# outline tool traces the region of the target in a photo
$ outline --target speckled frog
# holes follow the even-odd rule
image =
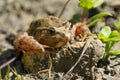
[[[69,54],[70,52],[73,53],[74,53],[71,46],[75,46],[77,45],[73,43],[71,44],[67,44],[71,41],[75,39],[74,38],[78,35],[76,35],[76,32],[81,34],[82,33],[83,33],[83,37],[85,33],[89,32],[89,30],[85,28],[83,28],[81,29],[81,23],[74,24],[72,28],[70,24],[67,20],[64,20],[56,17],[50,16],[47,17],[33,21],[30,25],[30,27],[27,32],[22,32],[17,35],[15,40],[14,42],[15,48],[16,48],[18,52],[19,50],[23,52],[23,55],[21,60],[24,65],[25,70],[27,70],[29,72],[37,72],[41,70],[46,69],[48,66],[49,65],[44,65],[48,62],[50,66],[51,63],[53,63],[49,61],[51,61],[49,57],[51,57],[54,62],[54,59],[57,59],[56,55],[57,56],[59,57],[57,58],[61,58],[59,56],[66,54],[64,55],[68,58],[67,53]],[[79,47],[79,48],[76,48],[79,50],[81,44],[81,43],[79,44],[77,43]],[[76,27],[81,30],[80,31],[77,31],[76,28]],[[51,71],[51,67],[49,66],[49,71],[50,69]],[[45,60],[49,60],[48,59],[50,60],[48,61]]]

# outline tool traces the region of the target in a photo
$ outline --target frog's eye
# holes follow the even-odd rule
[[[51,27],[49,30],[51,34],[52,34],[56,32],[54,28]]]

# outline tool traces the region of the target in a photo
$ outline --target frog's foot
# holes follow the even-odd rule
[[[49,62],[48,60],[49,64],[49,68],[47,69],[41,70],[37,73],[41,73],[48,72],[48,78],[50,79],[51,78],[51,74],[52,64],[52,60],[49,54]]]

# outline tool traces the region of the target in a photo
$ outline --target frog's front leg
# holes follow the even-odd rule
[[[29,35],[25,32],[20,32],[22,33],[19,33],[16,37],[14,41],[14,45],[16,49],[16,50],[27,51],[32,51],[36,50],[42,52],[44,52],[44,47],[31,36],[27,36]]]

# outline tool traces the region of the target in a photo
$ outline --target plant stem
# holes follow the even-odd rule
[[[107,57],[107,53],[105,52],[103,56],[102,61],[105,61]]]
[[[85,26],[87,22],[88,13],[88,9],[83,8],[85,9],[83,9],[82,22]]]

